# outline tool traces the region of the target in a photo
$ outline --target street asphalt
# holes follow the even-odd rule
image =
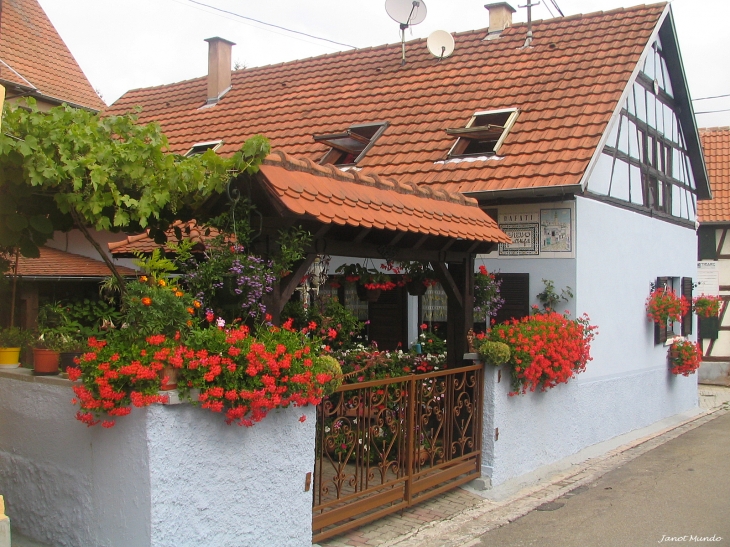
[[[468,546],[493,547],[599,547],[688,546],[702,544],[730,547],[730,413],[726,413],[659,446],[616,468],[590,484],[583,485],[506,525],[481,535],[477,541],[469,541]]]

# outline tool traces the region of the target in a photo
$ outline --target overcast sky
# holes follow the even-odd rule
[[[207,71],[207,45],[204,38],[220,36],[236,43],[233,52],[233,60],[248,67],[271,64],[330,53],[347,48],[278,30],[212,10],[187,0],[38,0],[94,86],[109,105],[130,89],[170,83],[204,75]],[[194,0],[202,3],[274,24],[361,48],[400,41],[398,24],[388,17],[382,0],[255,0]],[[682,56],[696,112],[730,109],[730,97],[696,101],[705,97],[730,94],[730,48],[727,27],[730,16],[730,0],[674,0],[672,4]],[[424,22],[407,31],[407,39],[426,37],[433,31],[439,29],[456,32],[488,27],[488,13],[484,8],[485,0],[425,0],[428,12]],[[627,0],[555,0],[565,15],[628,7]],[[729,112],[696,115],[700,127],[729,126]],[[550,0],[545,0],[533,10],[533,19],[552,18],[548,8],[558,15]],[[514,21],[526,21],[526,9],[518,9]],[[526,4],[526,0],[512,0],[513,6]]]

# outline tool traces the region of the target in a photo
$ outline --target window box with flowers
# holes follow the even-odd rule
[[[647,298],[645,304],[648,319],[655,324],[654,333],[654,344],[661,344],[665,342],[669,333],[674,329],[674,322],[681,322],[683,317],[688,316],[690,309],[690,301],[683,295],[679,295],[669,286],[665,283],[661,283],[658,281],[656,285],[651,284],[651,293]]]
[[[687,376],[694,373],[700,366],[702,359],[702,352],[700,346],[696,343],[681,337],[677,337],[672,342],[669,348],[668,357],[671,374]]]
[[[717,340],[719,333],[719,315],[722,298],[718,296],[708,296],[703,294],[693,299],[693,305],[695,313],[698,317],[699,329],[699,335],[701,339],[706,339]]]

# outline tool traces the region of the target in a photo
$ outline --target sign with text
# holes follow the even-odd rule
[[[698,295],[703,294],[710,296],[718,296],[720,291],[719,274],[719,270],[717,261],[701,261],[697,263],[697,284],[693,292]]]

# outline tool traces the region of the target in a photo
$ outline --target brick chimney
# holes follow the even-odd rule
[[[207,99],[207,104],[210,105],[216,104],[221,97],[231,88],[231,50],[235,43],[229,41],[219,37],[212,37],[204,40],[209,43],[208,62]]]
[[[488,40],[498,38],[502,31],[512,25],[512,14],[517,11],[507,2],[498,2],[483,6],[489,11],[489,26],[487,38]]]

